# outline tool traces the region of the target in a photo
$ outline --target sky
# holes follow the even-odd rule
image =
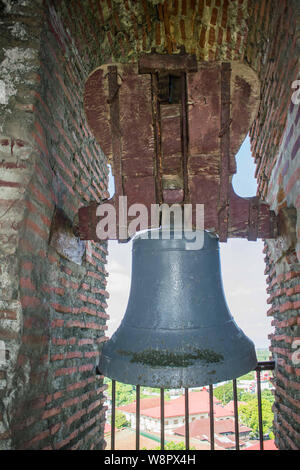
[[[229,309],[237,324],[254,343],[257,348],[267,348],[269,344],[268,335],[272,332],[271,319],[265,314],[269,308],[267,303],[266,282],[263,248],[263,243],[260,239],[256,242],[250,242],[246,239],[230,239],[225,243],[220,243],[220,252],[222,276],[225,295]],[[108,336],[111,336],[119,325],[125,313],[129,295],[131,275],[131,253],[132,243],[119,243],[115,241],[109,241],[108,248],[108,270],[109,274],[107,290],[111,294],[108,303],[108,313],[111,317],[108,321]],[[233,179],[233,186],[236,193],[243,197],[250,197],[256,195],[255,165],[251,154],[249,138],[247,136],[236,157],[237,165],[237,172]],[[113,178],[110,178],[110,197],[114,191]]]

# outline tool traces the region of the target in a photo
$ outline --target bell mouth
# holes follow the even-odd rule
[[[159,388],[181,388],[198,387],[238,378],[256,368],[257,360],[254,345],[250,339],[243,334],[233,320],[221,325],[209,328],[188,330],[184,332],[184,341],[181,331],[143,331],[139,328],[124,326],[116,332],[108,343],[104,346],[98,368],[103,375],[123,383]]]

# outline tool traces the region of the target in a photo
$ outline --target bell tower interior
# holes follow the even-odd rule
[[[120,228],[123,242],[134,236],[127,230],[137,213],[129,214],[126,224],[120,215],[119,197],[127,197],[128,207],[140,202],[150,212],[151,204],[204,205],[204,229],[218,236],[220,244],[232,239],[263,240],[269,309],[264,314],[271,319],[270,356],[274,362],[274,441],[278,450],[300,450],[299,401],[300,256],[299,135],[300,101],[299,53],[300,7],[298,0],[124,0],[0,0],[0,7],[0,252],[0,450],[105,450],[106,444],[104,434],[106,406],[104,375],[96,373],[104,344],[108,344],[107,329],[107,277],[108,241],[97,238],[98,208],[110,202],[117,229],[107,238],[117,240]],[[249,198],[236,195],[231,185],[236,169],[235,157],[248,132],[256,171],[257,193]],[[115,193],[111,199],[108,190],[109,164],[115,179]],[[149,216],[143,219],[142,229],[158,228]],[[196,226],[196,211],[191,215]]]

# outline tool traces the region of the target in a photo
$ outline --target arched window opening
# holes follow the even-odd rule
[[[257,348],[267,349],[269,345],[268,335],[271,333],[271,320],[266,314],[268,308],[267,304],[266,277],[264,273],[265,268],[263,250],[264,245],[261,239],[251,243],[245,239],[228,239],[227,243],[220,243],[220,249],[223,285],[226,297],[230,311],[245,334],[251,338]],[[250,139],[248,134],[236,156],[237,172],[233,177],[232,184],[234,190],[237,195],[241,197],[252,197],[256,195],[257,189],[257,184],[255,176],[255,163],[251,154]]]
[[[257,182],[255,176],[255,172],[256,166],[253,158],[251,152],[249,134],[247,136],[240,148],[240,149],[236,156],[237,171],[232,180],[232,185],[235,192],[238,196],[243,197],[251,197],[256,195],[257,187]]]
[[[110,199],[111,198],[114,196],[115,192],[115,186],[114,177],[112,173],[112,169],[110,164],[108,164],[109,171],[108,184],[108,191],[110,195]]]

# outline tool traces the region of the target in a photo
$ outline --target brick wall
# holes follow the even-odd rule
[[[158,53],[177,53],[183,44],[188,53],[195,53],[200,60],[243,60],[248,33],[247,21],[252,0],[160,0],[156,1],[148,0],[126,0],[122,1],[106,0],[92,0],[80,2],[73,0],[61,0],[56,2],[63,13],[63,17],[66,22],[72,17],[77,19],[70,22],[70,30],[79,49],[93,61],[96,54],[100,53],[104,63],[113,60],[121,62],[136,59],[141,51],[148,52],[154,47]],[[85,38],[85,46],[76,41],[82,34]]]
[[[2,26],[6,33],[2,41],[2,72],[0,163],[1,208],[0,339],[5,342],[6,360],[0,367],[0,449],[96,449],[103,448],[103,431],[105,415],[103,377],[94,375],[101,344],[105,340],[106,320],[106,244],[83,243],[78,240],[72,231],[79,206],[107,196],[106,188],[108,171],[105,158],[86,125],[82,107],[83,86],[90,69],[89,60],[82,57],[62,24],[53,4],[46,9],[42,1],[5,2]]]
[[[299,199],[300,177],[300,157],[299,134],[300,104],[293,103],[292,97],[296,89],[291,87],[295,80],[300,78],[300,10],[298,2],[288,1],[276,2],[276,8],[272,17],[266,15],[266,11],[271,7],[271,2],[264,1],[253,4],[253,17],[254,21],[249,38],[247,57],[256,67],[259,73],[262,85],[262,98],[258,116],[251,130],[252,149],[257,165],[258,194],[270,204],[272,209],[280,216],[280,236],[275,240],[266,240],[264,249],[270,308],[266,314],[273,318],[274,333],[270,335],[271,345],[270,349],[276,364],[274,383],[275,387],[274,426],[276,445],[281,449],[300,449],[300,405],[299,401],[300,379],[300,371],[297,353],[300,345],[300,229],[300,204]]]

